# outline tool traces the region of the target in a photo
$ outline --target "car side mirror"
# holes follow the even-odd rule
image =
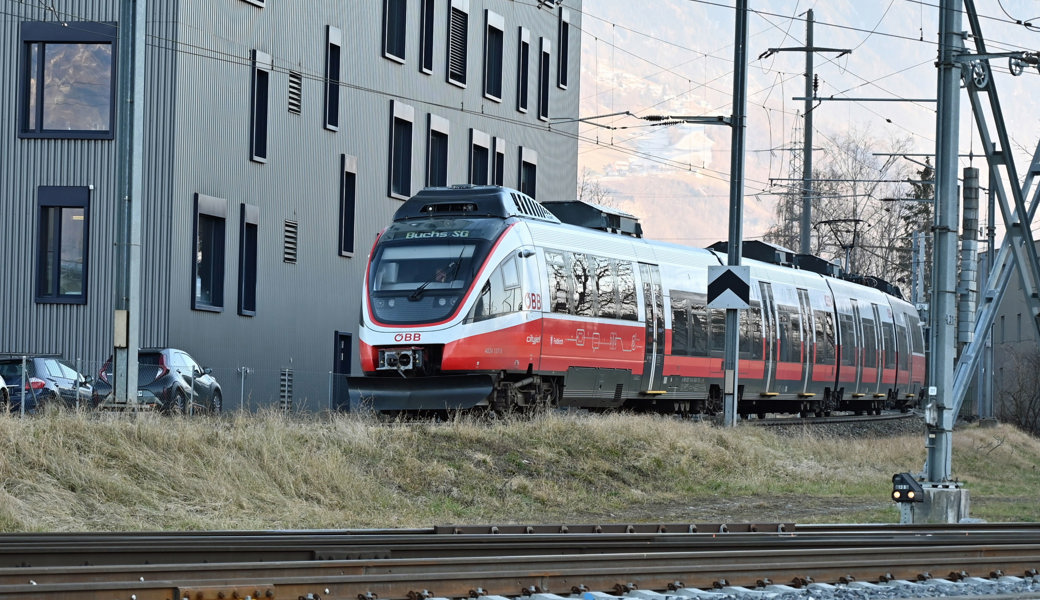
[[[202,371],[203,373],[208,375],[212,373],[212,369],[208,367],[206,367],[202,369]]]

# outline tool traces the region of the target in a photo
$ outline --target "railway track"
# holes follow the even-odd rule
[[[488,528],[451,527],[414,530],[141,534],[0,535],[0,553],[8,563],[21,549],[23,565],[0,567],[0,599],[64,598],[71,600],[215,600],[276,599],[419,600],[443,598],[558,600],[561,595],[590,600],[665,600],[663,596],[708,598],[710,593],[765,598],[815,585],[817,597],[826,586],[854,586],[933,585],[934,577],[995,585],[1010,575],[1030,583],[1040,568],[1040,525],[979,524],[951,526],[826,526],[698,524],[694,534],[689,524],[631,526],[578,526],[533,526],[500,526],[495,534]]]

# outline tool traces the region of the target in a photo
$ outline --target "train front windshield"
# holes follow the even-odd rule
[[[374,255],[369,274],[369,287],[371,307],[375,320],[387,324],[419,324],[440,322],[450,317],[458,308],[487,254],[490,245],[487,240],[476,238],[404,238],[391,235],[399,239],[381,241]]]

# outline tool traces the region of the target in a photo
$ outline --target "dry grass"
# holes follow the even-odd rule
[[[925,455],[923,435],[852,439],[808,433],[782,435],[752,426],[727,429],[663,418],[623,415],[550,415],[526,421],[507,419],[491,424],[464,418],[447,423],[383,423],[348,415],[299,418],[270,413],[189,420],[148,415],[57,413],[35,418],[0,417],[0,531],[76,531],[416,527],[450,523],[641,521],[676,522],[788,521],[811,522],[898,521],[898,510],[887,500],[892,472],[921,470]],[[1040,488],[1040,442],[1008,426],[989,429],[966,427],[955,434],[954,469],[970,485],[973,516],[991,520],[1040,520],[1035,492]]]

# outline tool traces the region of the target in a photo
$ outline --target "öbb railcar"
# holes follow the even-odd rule
[[[725,264],[726,256],[714,251],[645,240],[632,216],[575,202],[540,203],[517,191],[494,186],[426,188],[405,202],[373,245],[367,269],[359,335],[360,363],[365,376],[349,378],[343,410],[434,411],[474,409],[514,410],[551,406],[713,415],[723,410],[724,310],[707,308],[708,266]],[[924,382],[925,356],[921,322],[913,305],[877,289],[811,271],[744,259],[751,272],[750,307],[740,314],[738,413],[743,416],[777,413],[826,415],[833,411],[878,412],[887,407],[907,408],[915,401]]]

